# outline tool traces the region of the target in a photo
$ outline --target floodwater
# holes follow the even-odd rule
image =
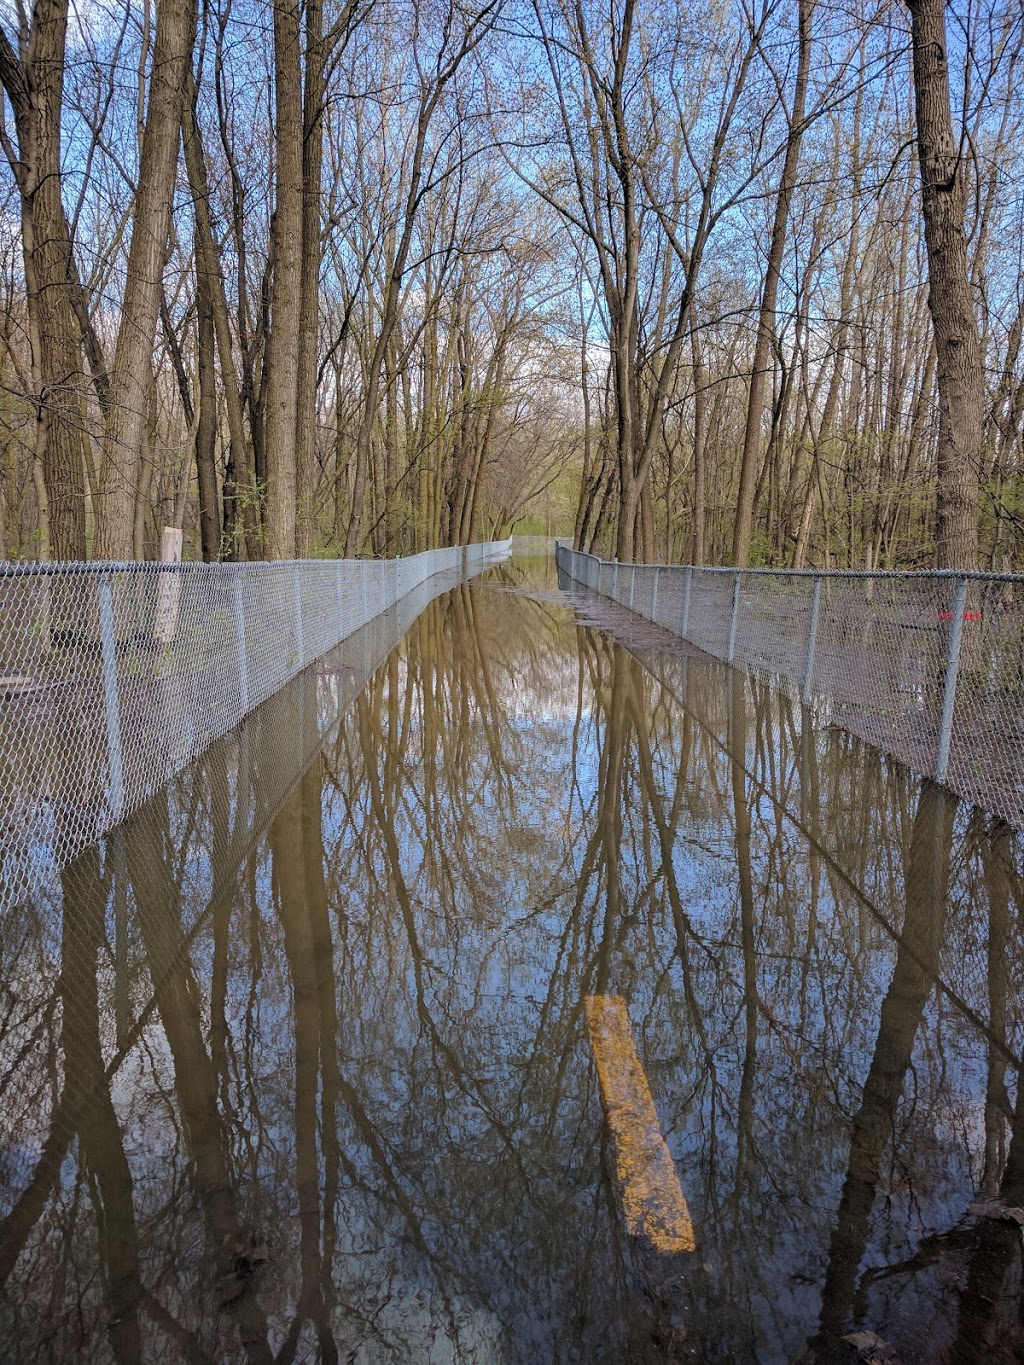
[[[0,1349],[5,1361],[990,1361],[1022,1359],[1021,1229],[1009,1210],[1024,1205],[1024,1099],[1018,1103],[1024,915],[1021,837],[836,730],[815,729],[796,701],[641,627],[582,595],[562,595],[547,562],[513,564],[436,599],[398,642],[378,632],[347,644],[266,704],[147,807],[0,925]]]

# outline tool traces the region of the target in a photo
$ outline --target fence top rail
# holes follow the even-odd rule
[[[351,559],[335,558],[318,559],[221,561],[210,563],[197,560],[174,562],[156,560],[136,561],[0,561],[0,578],[122,574],[161,574],[199,571],[226,574],[241,571],[260,571],[271,568],[349,565],[369,566],[392,565],[398,562],[408,562],[432,554],[460,554],[464,548],[496,549],[505,547],[506,542],[474,542],[469,546],[441,547],[387,560],[368,558]]]
[[[936,570],[850,570],[759,568],[738,569],[733,566],[717,566],[640,562],[602,558],[589,552],[574,550],[564,545],[559,547],[593,560],[600,564],[630,568],[678,570],[691,569],[695,572],[713,574],[818,579],[818,578],[864,580],[960,580],[1007,583],[1024,586],[1024,573],[998,573],[950,569]]]

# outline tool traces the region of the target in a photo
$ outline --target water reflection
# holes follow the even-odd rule
[[[1020,1229],[995,1214],[1024,1203],[1024,1132],[1020,1095],[1021,837],[836,731],[816,731],[791,697],[699,659],[578,627],[549,569],[516,566],[432,602],[391,652],[387,635],[351,647],[277,696],[99,849],[87,850],[38,903],[22,906],[2,924],[0,1247],[3,1358],[151,1360],[856,1360],[850,1333],[875,1333],[903,1359],[1019,1359]],[[660,1255],[628,1235],[584,1015],[585,996],[621,994],[694,1224],[697,1253]]]

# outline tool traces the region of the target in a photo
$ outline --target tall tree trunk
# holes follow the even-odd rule
[[[794,192],[804,123],[811,45],[811,23],[813,0],[798,0],[798,65],[783,169],[777,196],[751,376],[732,549],[733,564],[745,568],[749,563],[767,371],[775,333],[775,313],[791,203]]]
[[[215,459],[217,428],[217,409],[215,339],[212,296],[209,275],[201,268],[196,271],[196,298],[198,345],[198,421],[196,431],[195,448],[201,552],[204,563],[217,562],[221,551],[221,532]]]
[[[705,385],[705,373],[698,327],[696,306],[691,315],[692,370],[694,393],[693,477],[694,481],[693,508],[693,520],[690,563],[698,566],[705,563],[706,553],[706,457],[708,425],[707,420],[707,395]]]
[[[232,472],[230,480],[226,470],[224,484],[224,519],[226,536],[228,531],[230,498],[232,510],[238,503],[244,531],[247,556],[252,560],[260,555],[260,533],[254,470],[246,438],[243,404],[234,354],[227,299],[217,246],[213,234],[207,166],[198,117],[196,81],[189,71],[184,141],[185,161],[195,216],[197,295],[201,275],[208,291],[219,359],[220,379],[227,413],[230,448],[228,467]],[[233,556],[234,543],[225,546],[225,553]]]
[[[104,453],[97,545],[99,556],[120,559],[131,558],[134,509],[141,472],[143,435],[147,412],[153,350],[169,230],[183,108],[183,93],[195,35],[197,0],[158,0],[155,39],[124,295],[112,374]]]
[[[978,482],[982,465],[983,443],[984,384],[979,334],[970,291],[964,221],[965,195],[958,147],[953,135],[945,28],[945,0],[908,0],[911,22],[914,85],[923,217],[929,276],[928,302],[936,340],[939,423],[936,510],[936,552],[938,567],[972,570],[978,567]]]
[[[306,0],[306,59],[303,98],[303,189],[301,245],[301,288],[298,348],[296,439],[295,447],[297,519],[296,534],[298,555],[305,557],[312,553],[315,534],[314,515],[317,375],[321,252],[320,209],[323,153],[324,49],[322,0]]]
[[[276,0],[274,7],[274,44],[277,165],[276,170],[276,200],[271,237],[273,267],[266,400],[266,494],[267,498],[266,553],[267,559],[288,559],[296,554],[296,458],[299,336],[300,330],[303,214],[303,128],[299,5],[296,0]]]
[[[50,549],[57,560],[85,559],[85,485],[81,437],[84,409],[81,361],[70,290],[74,273],[71,243],[61,197],[61,116],[68,7],[67,0],[38,0],[34,7],[27,59],[23,63],[0,32],[0,79],[13,107],[19,147],[12,165],[21,196],[23,249],[37,398],[37,413]]]

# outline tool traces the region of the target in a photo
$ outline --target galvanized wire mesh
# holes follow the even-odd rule
[[[717,658],[793,684],[819,723],[841,726],[1019,828],[1024,828],[1024,576],[937,573],[854,573],[719,569],[629,564],[603,560],[558,545],[558,565],[569,578],[633,610]]]
[[[22,1192],[51,1160],[59,1167],[101,1089],[119,1072],[187,957],[215,906],[238,895],[238,874],[321,747],[331,747],[356,696],[430,602],[463,578],[460,562],[400,596],[392,608],[379,613],[260,704],[103,839],[60,867],[20,866],[20,880],[7,876],[2,889],[7,901],[0,938],[0,968],[11,1026],[0,1032],[0,1100],[7,1123],[7,1142],[0,1145],[0,1215],[9,1215],[11,1194]],[[63,1076],[64,1098],[57,1104],[51,1055],[36,1024],[52,1018],[55,996],[59,998],[64,1038],[103,1028],[107,1078]]]
[[[509,541],[431,551],[405,559],[385,561],[302,561],[265,564],[126,564],[0,565],[0,914],[32,883],[66,864],[144,802],[207,747],[319,657],[439,573],[471,574],[508,556]]]

